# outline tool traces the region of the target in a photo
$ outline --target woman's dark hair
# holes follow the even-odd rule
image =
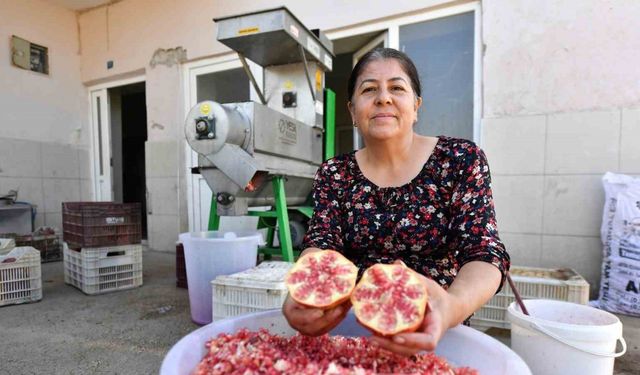
[[[373,61],[385,59],[395,59],[401,66],[403,70],[410,80],[411,87],[417,97],[421,97],[421,84],[417,70],[411,59],[404,53],[392,48],[375,48],[362,56],[356,64],[352,71],[348,81],[348,97],[350,101],[354,95],[356,81],[366,66]]]

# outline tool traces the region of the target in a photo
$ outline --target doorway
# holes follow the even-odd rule
[[[141,82],[109,89],[111,116],[111,132],[112,166],[113,201],[120,203],[141,203],[141,212],[142,238],[147,239],[145,150],[145,143],[147,139],[146,98],[145,82]]]
[[[146,98],[144,76],[108,83],[89,88],[92,142],[93,201],[109,201],[121,203],[141,203],[141,212],[142,238],[147,240],[145,149],[145,143],[147,139]]]

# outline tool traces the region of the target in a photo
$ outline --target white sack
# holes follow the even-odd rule
[[[607,172],[603,178],[603,182],[605,193],[605,201],[601,231],[601,237],[603,245],[603,258],[601,284],[598,306],[609,311],[631,315],[640,316],[640,179]]]

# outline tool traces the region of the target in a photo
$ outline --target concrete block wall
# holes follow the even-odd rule
[[[640,175],[640,89],[640,71],[636,68],[640,57],[640,28],[628,28],[629,22],[640,17],[640,1],[605,2],[597,0],[567,1],[545,0],[538,1],[482,0],[482,98],[483,102],[482,141],[492,169],[495,200],[499,229],[516,265],[555,267],[573,267],[590,281],[592,298],[598,293],[602,255],[600,229],[604,198],[601,176],[608,171]]]
[[[89,152],[86,148],[73,145],[6,138],[0,138],[0,194],[4,194],[11,190],[18,190],[18,200],[28,202],[37,206],[37,215],[35,219],[35,227],[46,225],[62,229],[62,222],[61,203],[68,201],[91,200],[92,196],[91,176]]]
[[[602,246],[600,238],[600,229],[604,199],[601,177],[608,171],[640,176],[640,108],[618,109],[484,119],[482,125],[482,144],[490,163],[497,218],[500,233],[512,257],[513,264],[546,267],[573,267],[591,283],[592,296],[596,295],[599,287]]]
[[[146,142],[145,151],[146,167],[148,235],[149,247],[154,250],[165,251],[175,251],[175,244],[181,231],[180,218],[181,211],[179,202],[178,151],[178,141]],[[182,214],[186,215],[186,210]]]
[[[175,246],[179,233],[188,231],[187,202],[185,173],[186,167],[184,145],[184,115],[181,72],[181,64],[186,58],[186,50],[180,48],[159,49],[154,52],[146,69],[146,92],[148,139],[145,145],[148,231],[149,247],[154,250],[165,251],[175,251]]]

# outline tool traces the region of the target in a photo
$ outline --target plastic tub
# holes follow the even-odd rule
[[[525,300],[524,302],[530,315],[524,315],[514,301],[507,309],[508,317],[512,324],[511,335],[511,345],[514,351],[522,357],[535,374],[590,375],[604,375],[613,373],[615,358],[624,354],[626,350],[626,344],[622,336],[622,324],[616,315],[588,306],[553,300]],[[616,353],[617,340],[621,340],[622,348]]]
[[[444,357],[455,366],[468,366],[477,369],[481,374],[502,375],[530,375],[531,373],[522,359],[510,349],[498,341],[474,329],[463,326],[459,326],[447,331],[436,349],[436,354]],[[231,333],[243,328],[254,330],[264,327],[276,334],[289,335],[295,333],[288,325],[280,310],[269,310],[271,311],[253,313],[218,321],[196,330],[186,336],[173,346],[163,361],[160,372],[161,375],[177,375],[190,374],[206,353],[205,342],[223,332]],[[347,336],[367,336],[371,335],[356,320],[351,311],[342,323],[330,333]]]
[[[212,320],[212,300],[211,281],[220,275],[227,275],[246,270],[255,266],[257,259],[257,247],[263,243],[262,234],[255,232],[229,232],[212,231],[208,232],[197,232],[180,234],[179,238],[184,247],[191,315],[193,321],[198,324],[209,324]]]

